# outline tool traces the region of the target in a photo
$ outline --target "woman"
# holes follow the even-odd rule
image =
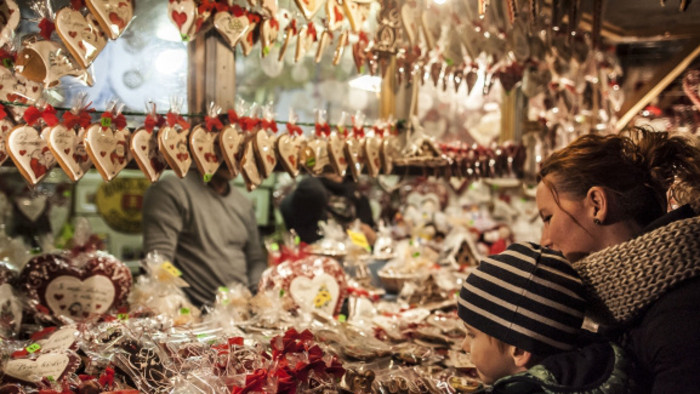
[[[666,133],[637,129],[625,135],[598,136],[588,135],[579,138],[563,149],[554,153],[543,162],[539,175],[540,181],[537,191],[537,203],[544,225],[541,243],[545,246],[561,251],[572,263],[584,282],[589,296],[591,317],[617,330],[616,336],[638,364],[635,376],[640,392],[675,393],[697,392],[700,387],[700,273],[700,149],[689,140]],[[684,205],[668,213],[667,196]]]

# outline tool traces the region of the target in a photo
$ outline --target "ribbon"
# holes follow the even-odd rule
[[[42,19],[38,25],[38,26],[40,30],[40,35],[46,40],[50,40],[50,38],[52,34],[55,30],[55,25],[53,22],[46,18],[42,18]]]
[[[75,128],[77,126],[84,128],[88,128],[92,120],[88,109],[81,109],[77,115],[70,111],[64,112],[62,118],[64,126],[69,129]]]
[[[239,119],[239,124],[241,125],[242,129],[248,132],[252,132],[260,123],[260,119],[255,118],[251,117],[242,117],[240,118]]]
[[[271,130],[275,133],[279,132],[278,131],[277,123],[273,120],[268,120],[264,119],[260,121],[260,123],[262,128]]]
[[[256,24],[260,22],[261,18],[262,17],[258,14],[253,12],[247,12],[247,15],[246,15],[248,19],[251,24]]]
[[[353,125],[353,136],[356,138],[361,138],[365,136],[365,134],[364,127],[355,125]]]
[[[303,134],[303,131],[301,127],[291,123],[287,123],[286,126],[287,129],[289,134],[292,135],[296,134],[301,135]]]
[[[184,129],[188,129],[190,128],[190,124],[180,115],[172,112],[168,112],[166,116],[167,120],[167,124],[171,127],[175,127],[173,126],[178,125]]]
[[[235,124],[239,122],[239,119],[237,113],[234,111],[236,110],[229,110],[228,113],[229,124]]]
[[[317,136],[326,135],[324,136],[329,136],[331,131],[330,127],[327,122],[322,124],[316,123],[315,127],[315,131]]]
[[[313,41],[316,42],[317,40],[317,32],[313,22],[309,22],[307,26],[307,35],[309,35],[313,37]]]
[[[288,29],[291,29],[293,35],[298,35],[297,22],[295,18],[294,20],[292,20],[288,26]]]
[[[5,119],[7,115],[7,114],[3,105],[0,102],[0,121]]]
[[[59,123],[59,119],[56,115],[56,110],[52,106],[48,105],[43,111],[39,111],[39,109],[35,107],[28,107],[24,114],[23,118],[29,126],[33,126],[39,119],[43,119],[46,124],[51,127],[55,126]]]
[[[155,127],[160,127],[164,124],[165,120],[165,119],[162,115],[156,114],[148,114],[145,119],[144,124],[144,128],[150,133],[152,132]]]
[[[216,117],[205,116],[205,125],[206,129],[210,132],[214,129],[216,130],[220,130],[223,128],[223,124],[219,118],[215,116]]]
[[[279,24],[278,20],[273,17],[269,19],[269,23],[270,27],[274,29],[275,28],[279,30]]]
[[[77,11],[79,11],[86,6],[84,0],[70,0],[71,8]]]
[[[384,135],[384,128],[382,128],[378,126],[374,125],[376,126],[373,126],[373,129],[376,136],[380,136],[383,137]]]
[[[2,61],[2,65],[9,69],[12,69],[16,59],[16,53],[7,51],[4,49],[0,49],[0,60]]]
[[[202,0],[200,5],[198,8],[198,14],[202,15],[206,13],[210,12],[218,6],[217,2],[215,1],[206,0]]]
[[[233,16],[238,17],[240,17],[246,14],[246,10],[236,4],[234,4],[234,5],[230,7],[230,12]]]
[[[31,335],[31,340],[33,341],[37,341],[45,338],[52,333],[58,328],[54,326],[55,327],[47,327],[41,330],[36,332]]]
[[[114,384],[114,378],[115,372],[113,368],[109,367],[108,366],[100,376],[98,381],[103,388],[107,387],[111,388]]]

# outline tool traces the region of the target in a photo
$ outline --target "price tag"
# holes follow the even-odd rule
[[[369,251],[370,250],[370,246],[365,235],[363,233],[351,230],[346,231],[352,243],[360,247]]]
[[[178,277],[182,276],[182,272],[174,266],[171,262],[167,261],[163,263],[162,262],[161,267],[162,269],[168,272],[172,275],[176,277]]]
[[[41,345],[37,343],[33,343],[25,348],[28,353],[34,353],[39,350],[41,349]]]

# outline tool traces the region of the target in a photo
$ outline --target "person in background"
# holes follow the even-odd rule
[[[664,393],[696,392],[700,386],[700,374],[695,366],[700,365],[700,250],[700,152],[695,141],[666,133],[636,128],[624,134],[607,136],[585,135],[550,156],[542,163],[536,197],[538,209],[544,223],[541,244],[564,253],[584,282],[591,307],[591,318],[601,325],[599,331],[622,344],[637,364],[634,380],[639,381],[639,392]],[[667,195],[680,204],[685,204],[667,213],[670,206]]]
[[[150,187],[145,193],[143,209],[143,228],[144,252],[157,251],[172,261],[182,273],[182,277],[190,286],[183,289],[196,306],[213,303],[217,289],[221,286],[228,286],[234,283],[241,283],[254,292],[262,273],[267,267],[266,258],[262,248],[253,206],[243,194],[230,185],[227,168],[220,168],[207,184],[197,171],[190,171],[183,180],[173,176],[164,178]]]
[[[288,229],[294,229],[303,242],[310,244],[320,239],[318,222],[332,218],[338,222],[345,225],[349,224],[356,219],[360,220],[362,230],[371,246],[376,239],[375,224],[368,198],[359,191],[356,183],[349,176],[345,178],[330,174],[318,178],[309,176],[301,180],[293,191],[282,200],[280,207],[284,222]]]
[[[458,315],[466,324],[467,334],[462,346],[464,351],[469,353],[481,380],[490,386],[482,391],[500,394],[511,393],[537,393],[580,392],[619,393],[626,392],[629,384],[625,370],[626,363],[620,348],[606,341],[595,340],[581,329],[586,305],[582,283],[567,261],[558,253],[532,243],[514,243],[500,254],[491,256],[483,260],[475,271],[469,275],[459,294]]]

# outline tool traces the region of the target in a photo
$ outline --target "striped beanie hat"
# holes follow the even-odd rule
[[[585,309],[584,288],[576,272],[561,254],[532,243],[511,244],[504,252],[485,258],[476,270],[470,274],[460,292],[458,306],[459,317],[467,324],[505,343],[527,351],[535,355],[544,356],[572,349],[581,327]]]

